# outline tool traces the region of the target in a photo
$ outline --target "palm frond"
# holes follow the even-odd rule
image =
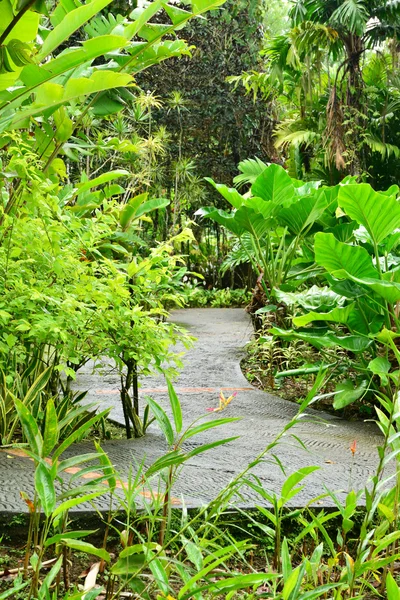
[[[384,21],[398,17],[400,17],[400,0],[388,0],[386,1],[378,2],[378,4],[372,12],[374,17],[377,17],[379,20]]]
[[[370,17],[365,0],[346,0],[331,14],[330,23],[333,24],[339,28],[347,30],[354,34],[361,35],[364,33],[366,25]]]
[[[400,158],[400,149],[398,146],[384,142],[376,136],[370,135],[365,138],[365,141],[369,148],[374,152],[379,152],[384,160],[385,159],[393,156],[396,158]]]
[[[234,185],[239,188],[246,184],[253,184],[257,178],[269,165],[257,158],[251,159],[247,159],[239,163],[238,168],[241,173],[234,178],[233,181]]]
[[[283,121],[276,130],[275,135],[276,140],[275,144],[276,148],[280,148],[293,145],[296,146],[303,145],[307,147],[316,142],[320,141],[321,137],[320,133],[315,131],[303,128],[303,124],[299,121]]]
[[[372,55],[364,67],[363,72],[363,78],[366,85],[381,88],[385,88],[387,85],[389,75],[392,64],[391,56],[389,54],[377,53]]]
[[[235,243],[231,251],[227,255],[220,268],[221,274],[223,274],[232,269],[242,264],[246,264],[250,262],[249,255],[253,257],[254,250],[250,234],[246,232],[242,237],[240,243]]]
[[[288,63],[288,55],[290,51],[292,45],[292,41],[288,35],[278,35],[269,40],[266,45],[261,54],[265,56],[269,59],[270,64],[275,67],[279,67],[280,70],[284,70]]]
[[[338,40],[338,32],[331,27],[322,24],[309,21],[305,21],[292,29],[289,34],[293,44],[295,44],[302,59],[311,52],[318,51],[324,48],[328,49]]]

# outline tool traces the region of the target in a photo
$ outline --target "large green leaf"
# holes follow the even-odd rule
[[[55,407],[54,402],[52,398],[47,400],[46,408],[45,429],[43,439],[43,457],[47,457],[51,453],[55,446],[58,440],[59,432],[57,413]]]
[[[223,596],[224,597],[235,598],[231,594],[237,590],[240,592],[235,596],[241,597],[243,590],[257,587],[259,588],[274,579],[280,578],[282,576],[278,573],[273,573],[255,572],[257,573],[240,574],[225,578],[214,578],[208,583],[193,589],[187,594],[181,597],[180,600],[189,600],[190,598],[203,597],[198,595],[202,592],[211,592],[206,596],[214,598]]]
[[[400,227],[400,205],[394,197],[387,196],[374,191],[369,184],[358,184],[356,185],[349,185],[341,187],[338,197],[338,204],[346,213],[350,217],[366,228],[373,241],[377,244],[381,243],[386,237],[396,229]]]
[[[398,584],[391,573],[390,574],[390,570],[387,574],[386,579],[386,589],[387,599],[390,600],[400,600],[400,588]]]
[[[212,9],[214,9],[224,4],[226,0],[192,0],[192,8],[194,13],[202,13]]]
[[[334,348],[335,345],[355,353],[359,352],[363,352],[372,344],[372,340],[367,337],[359,335],[353,335],[337,336],[330,332],[318,333],[314,331],[304,331],[284,330],[276,327],[269,330],[269,333],[276,336],[289,341],[299,339],[310,344],[318,349],[327,348]]]
[[[269,166],[258,176],[251,189],[253,195],[258,196],[267,201],[272,201],[277,204],[284,206],[289,206],[295,197],[295,189],[292,180],[284,169],[278,165],[273,164]]]
[[[145,24],[158,12],[165,2],[165,0],[153,0],[146,8],[142,6],[135,9],[129,15],[133,22],[128,25],[124,30],[124,34],[127,39],[132,39]]]
[[[38,495],[44,512],[46,517],[50,517],[56,506],[56,497],[53,478],[52,478],[50,469],[45,463],[39,463],[35,472],[35,489]]]
[[[182,464],[186,460],[186,456],[177,450],[174,450],[165,454],[159,458],[146,470],[145,475],[147,478],[162,470],[174,466],[178,466]]]
[[[257,213],[261,214],[265,219],[270,219],[274,217],[278,214],[280,207],[273,202],[269,201],[266,201],[259,197],[252,197],[245,200],[245,206],[250,209]]]
[[[18,398],[14,398],[15,407],[17,411],[19,419],[30,449],[36,456],[41,457],[43,448],[43,439],[36,422],[29,410]]]
[[[321,468],[317,466],[310,466],[308,467],[304,467],[299,469],[293,473],[287,478],[282,487],[279,503],[280,507],[287,503],[290,499],[299,493],[304,486],[297,487],[300,482],[307,476],[315,471]]]
[[[164,410],[162,408],[155,400],[148,396],[145,397],[145,398],[153,413],[157,422],[165,437],[169,446],[172,446],[174,442],[174,434],[171,422]]]
[[[79,552],[82,552],[87,554],[96,556],[102,559],[107,562],[110,562],[111,559],[109,554],[106,550],[102,548],[98,548],[91,544],[78,539],[71,538],[70,540],[68,537],[68,533],[66,533],[65,537],[62,541],[63,544],[68,547]]]
[[[369,278],[365,277],[363,278],[355,277],[349,274],[349,278],[356,283],[362,286],[372,290],[378,295],[390,303],[394,304],[400,300],[400,284],[395,282],[383,280],[377,280],[373,278]]]
[[[370,256],[364,248],[343,243],[338,241],[332,233],[317,233],[315,236],[315,259],[317,263],[325,268],[330,273],[339,279],[345,279],[349,278],[349,274],[355,277],[364,278],[379,279],[379,275],[377,271],[374,267]]]
[[[233,188],[229,188],[225,185],[216,183],[210,178],[205,178],[205,180],[209,182],[234,208],[238,209],[244,203],[245,199],[237,190]]]
[[[346,299],[342,296],[336,293],[329,287],[319,287],[315,285],[301,292],[285,292],[274,288],[274,295],[278,301],[284,302],[287,306],[300,306],[305,310],[321,312],[328,312],[338,306],[343,305]]]
[[[348,322],[350,314],[354,311],[354,304],[351,304],[345,307],[336,307],[332,310],[326,313],[319,313],[313,311],[305,315],[300,316],[293,318],[293,324],[297,327],[302,327],[314,321],[324,321],[345,324]]]
[[[5,40],[5,44],[12,39],[17,39],[23,42],[29,42],[34,40],[37,34],[40,18],[40,13],[29,10],[22,15]],[[14,18],[13,3],[9,0],[0,0],[0,34],[2,34]]]
[[[184,22],[191,16],[189,12],[175,6],[168,4],[164,4],[164,8],[169,17],[174,25],[177,26],[181,25]]]
[[[77,440],[82,438],[92,426],[103,418],[108,417],[109,409],[103,411],[92,417],[81,425],[70,434],[57,448],[53,455],[53,461],[57,460],[60,455],[70,446]]]
[[[35,101],[25,110],[21,110],[11,118],[10,116],[6,117],[0,121],[0,130],[3,130],[9,126],[15,127],[30,117],[43,113],[48,109],[55,109],[64,104],[73,100],[102,91],[119,87],[126,87],[134,81],[130,75],[115,72],[107,70],[94,71],[90,77],[70,78],[65,86],[55,83],[42,83],[36,90],[36,94]]]
[[[335,238],[344,243],[348,243],[354,240],[354,231],[357,227],[357,223],[353,221],[354,222],[348,223],[341,223],[332,227],[325,229],[326,233],[332,233],[335,237]]]
[[[222,210],[211,207],[205,207],[198,210],[195,214],[201,216],[205,218],[209,218],[222,225],[228,229],[232,233],[240,237],[246,232],[246,229],[235,220],[234,215],[228,213]]]
[[[28,87],[33,87],[40,84],[55,78],[79,66],[107,53],[116,51],[126,46],[128,42],[123,36],[117,35],[105,35],[90,39],[82,42],[82,47],[75,49],[69,49],[65,50],[55,57],[42,65],[26,65],[22,70],[20,77],[21,81]],[[21,89],[11,96],[12,98],[21,96]]]
[[[108,486],[113,494],[117,485],[116,471],[108,455],[101,447],[99,443],[95,442],[95,446],[98,453],[100,465],[101,465],[103,474],[107,477],[107,482]]]
[[[336,386],[336,390],[335,398],[333,403],[333,407],[338,410],[344,408],[350,404],[354,402],[363,396],[368,388],[367,381],[363,381],[360,385],[354,387],[353,381],[347,380],[345,382],[341,383]]]
[[[90,502],[101,495],[105,494],[107,492],[107,488],[105,486],[104,489],[100,490],[73,498],[65,501],[58,505],[53,512],[52,516],[54,520],[60,515],[67,514],[70,509],[81,505],[85,502]],[[87,489],[93,489],[91,487]],[[62,536],[64,534],[59,534]]]
[[[391,368],[391,364],[388,359],[382,356],[379,356],[374,359],[370,361],[368,365],[368,369],[374,374],[378,375],[380,377],[382,385],[388,385],[388,374]]]
[[[121,210],[119,220],[120,220],[120,224],[124,231],[128,229],[135,217],[137,211],[142,203],[146,201],[149,193],[145,192],[136,196],[129,201]]]
[[[78,194],[81,194],[95,187],[122,177],[125,177],[129,175],[129,172],[124,169],[118,169],[112,171],[106,172],[92,180],[87,181],[77,184]]]
[[[47,367],[36,379],[28,390],[24,398],[24,402],[25,406],[28,406],[34,402],[40,392],[44,390],[48,383],[50,379],[52,372],[52,367]]]
[[[154,198],[142,203],[138,208],[135,217],[138,218],[141,216],[148,214],[154,211],[159,209],[164,208],[170,204],[169,200],[165,198]]]
[[[321,217],[327,206],[327,202],[324,196],[321,195],[317,197],[304,197],[290,205],[289,207],[281,209],[279,213],[279,219],[285,226],[286,224],[293,233],[300,234],[305,229],[317,221]]]
[[[234,215],[234,219],[238,224],[241,227],[250,233],[255,239],[259,240],[270,227],[270,224],[268,220],[264,218],[264,216],[245,206],[242,206]]]
[[[55,27],[47,36],[37,57],[38,62],[42,61],[47,56],[51,53],[66,40],[70,38],[72,34],[109,4],[113,1],[111,0],[90,0],[92,1],[82,5],[68,13],[63,19],[60,24]]]
[[[124,549],[120,552],[118,561],[113,566],[111,570],[114,575],[125,576],[134,574],[147,563],[146,555],[146,551],[153,550],[162,555],[161,548],[160,546],[153,542],[149,542],[145,544],[135,544]]]
[[[180,433],[182,426],[182,414],[181,405],[178,397],[170,379],[166,377],[169,398],[173,414],[174,421],[175,425],[175,429],[177,433]]]

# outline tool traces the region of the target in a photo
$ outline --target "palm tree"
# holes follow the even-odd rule
[[[327,107],[327,134],[331,142],[331,153],[334,154],[337,168],[344,168],[345,162],[343,158],[345,129],[343,125],[344,120],[350,118],[355,122],[350,126],[362,127],[364,116],[362,106],[364,82],[361,65],[362,57],[368,50],[376,48],[390,38],[396,38],[400,25],[400,0],[297,0],[290,14],[293,25],[299,27],[307,23],[317,27],[323,26],[328,28],[335,39],[334,44],[326,46],[329,57],[340,61],[337,67],[335,77]],[[350,172],[357,173],[361,168],[357,152],[353,152],[350,162]]]

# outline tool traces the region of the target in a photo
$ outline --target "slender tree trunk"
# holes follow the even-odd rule
[[[345,106],[345,120],[351,122],[350,128],[355,129],[355,134],[346,136],[346,142],[348,146],[350,158],[349,165],[349,170],[352,175],[358,175],[366,168],[365,159],[364,161],[358,133],[362,128],[363,123],[362,110],[362,103],[364,84],[361,67],[361,59],[364,49],[363,41],[361,37],[353,34],[348,36],[345,41],[348,65],[347,66],[347,84]]]

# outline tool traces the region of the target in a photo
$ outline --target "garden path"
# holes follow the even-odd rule
[[[295,404],[251,387],[241,372],[240,363],[244,346],[251,336],[252,330],[248,315],[241,309],[207,309],[180,309],[173,312],[173,320],[187,329],[197,340],[194,345],[184,356],[184,369],[175,384],[182,406],[184,422],[186,426],[197,417],[205,414],[207,408],[217,406],[220,389],[227,395],[237,390],[237,395],[222,416],[242,417],[239,421],[203,433],[187,442],[187,449],[225,437],[240,436],[235,441],[192,458],[184,467],[173,489],[173,495],[177,506],[183,496],[188,507],[197,507],[210,500],[267,445],[268,445],[298,411]],[[377,446],[381,438],[374,423],[347,422],[327,413],[317,412],[311,409],[306,412],[310,417],[297,424],[292,432],[302,440],[307,449],[301,448],[294,438],[288,434],[274,451],[288,473],[305,466],[316,465],[321,467],[307,478],[307,484],[294,503],[300,507],[325,491],[325,485],[343,499],[350,487],[361,489],[377,464]],[[143,461],[149,465],[166,451],[165,441],[157,426],[151,425],[145,437],[134,440],[115,440],[104,442],[103,446],[126,482],[131,466]],[[3,450],[0,454],[0,512],[27,510],[19,496],[20,489],[32,495],[32,463],[27,459]],[[97,402],[101,408],[111,406],[111,419],[124,423],[118,395],[119,380],[113,372],[104,375],[94,374],[88,365],[80,373],[76,384],[79,388],[88,390],[87,400]],[[270,491],[279,491],[285,476],[271,455],[270,460],[257,465],[253,471]],[[168,411],[169,407],[165,381],[160,377],[146,377],[141,383],[140,396],[150,395]],[[251,491],[244,487],[240,506],[253,506],[260,502]],[[69,453],[74,454],[92,451],[92,442],[84,442],[74,446]],[[333,505],[329,497],[316,502],[321,506]],[[205,419],[217,419],[220,413],[209,413]],[[356,451],[354,455],[349,448],[356,440]],[[82,507],[90,511],[90,506]]]

